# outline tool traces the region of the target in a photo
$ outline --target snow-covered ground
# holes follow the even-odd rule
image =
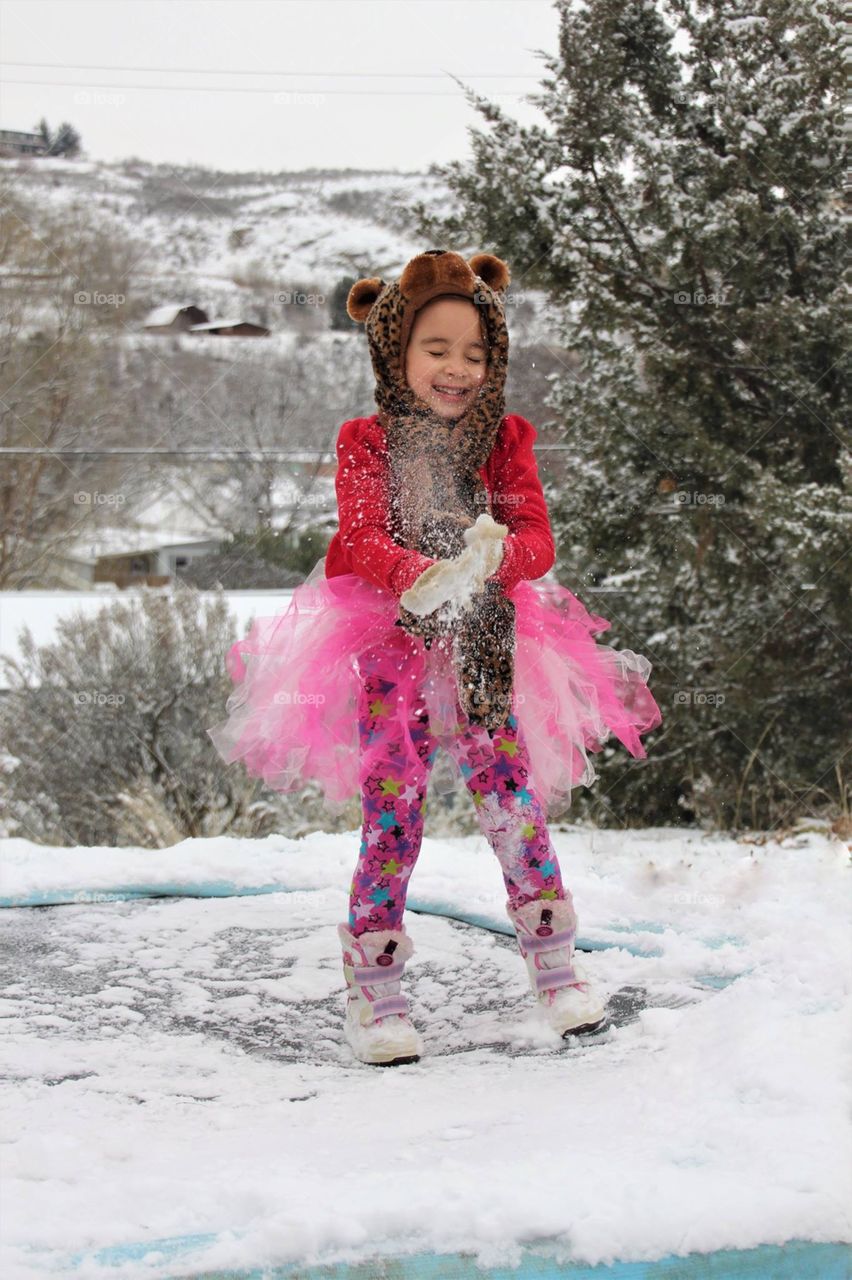
[[[411,884],[407,922],[416,947],[404,981],[427,1052],[417,1064],[383,1070],[356,1063],[340,1035],[343,983],[335,924],[344,917],[358,834],[188,841],[167,850],[42,848],[17,839],[5,842],[2,895],[5,901],[77,903],[5,910],[3,1185],[2,1275],[8,1280],[53,1276],[175,1277],[277,1264],[470,1251],[483,1266],[514,1265],[524,1248],[544,1241],[558,1258],[597,1263],[794,1241],[851,1241],[849,849],[827,833],[810,831],[759,844],[666,829],[632,832],[553,825],[551,834],[578,911],[585,964],[610,1000],[611,1027],[596,1039],[564,1046],[538,1019],[505,912],[499,865],[483,839],[426,840]],[[108,1266],[107,1246],[136,1246],[134,1261]],[[158,891],[232,896],[133,897]],[[168,1258],[153,1242],[184,1238]]]

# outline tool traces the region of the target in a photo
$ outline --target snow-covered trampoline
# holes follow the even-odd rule
[[[607,1031],[567,1045],[538,1022],[503,904],[498,864],[481,838],[425,841],[409,894],[407,925],[416,945],[405,983],[427,1050],[420,1062],[384,1071],[355,1062],[341,1036],[343,988],[335,923],[344,916],[355,844],[354,834],[260,841],[194,840],[166,850],[48,849],[7,841],[2,888],[4,951],[3,1277],[116,1277],[394,1278],[551,1277],[842,1277],[848,1272],[850,1229],[848,852],[819,832],[759,846],[668,830],[626,832],[552,829],[552,835],[580,917],[578,945],[610,1005]]]

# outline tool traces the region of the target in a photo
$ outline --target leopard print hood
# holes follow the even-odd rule
[[[450,250],[433,249],[411,258],[396,282],[386,282],[377,276],[360,280],[350,288],[346,308],[353,321],[364,323],[376,382],[375,396],[380,420],[386,434],[391,474],[391,530],[399,543],[436,558],[457,555],[464,547],[462,533],[489,506],[479,471],[491,454],[505,411],[504,389],[508,360],[508,335],[502,297],[511,277],[505,261],[485,252],[466,260]],[[430,301],[447,295],[465,298],[476,306],[489,355],[487,375],[472,405],[456,419],[443,419],[416,395],[405,379],[405,354],[416,313]]]

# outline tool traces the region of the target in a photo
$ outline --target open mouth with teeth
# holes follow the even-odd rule
[[[433,385],[432,390],[443,399],[449,402],[463,400],[469,393],[469,388],[455,388],[438,385]]]

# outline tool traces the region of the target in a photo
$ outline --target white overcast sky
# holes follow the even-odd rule
[[[544,122],[540,111],[520,96],[537,90],[547,69],[535,50],[556,51],[559,19],[551,0],[0,0],[0,128],[32,130],[43,115],[52,128],[65,119],[78,128],[87,155],[104,161],[133,156],[156,162],[194,163],[227,170],[284,170],[316,167],[413,169],[469,155],[468,127],[484,124],[446,72],[451,72],[525,123]]]

